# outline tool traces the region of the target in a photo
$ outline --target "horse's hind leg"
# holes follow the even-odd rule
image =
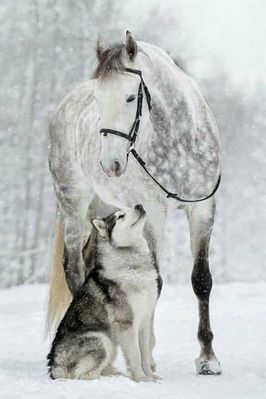
[[[215,355],[212,346],[213,334],[211,329],[209,311],[209,298],[212,286],[212,279],[209,267],[208,253],[209,249],[209,243],[211,235],[214,218],[215,208],[215,202],[213,198],[196,204],[187,206],[187,213],[190,229],[190,238],[192,254],[194,259],[194,264],[191,279],[194,292],[198,300],[199,312],[198,339],[201,347],[200,356],[195,361],[198,374],[208,375],[221,373],[221,369],[220,364]]]

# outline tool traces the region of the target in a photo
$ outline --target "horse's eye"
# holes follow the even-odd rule
[[[125,217],[125,214],[122,214],[118,216],[117,220],[122,219]]]
[[[135,95],[131,95],[127,98],[127,102],[131,102],[135,100]]]

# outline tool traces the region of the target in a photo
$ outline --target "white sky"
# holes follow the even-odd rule
[[[184,29],[187,29],[192,37],[192,44],[196,53],[198,54],[200,58],[210,57],[219,59],[225,62],[225,67],[241,77],[254,79],[254,75],[264,77],[265,79],[266,65],[266,0],[260,0],[187,0],[181,2],[181,9],[183,16]],[[169,5],[175,6],[176,1],[169,0]]]
[[[178,20],[182,33],[188,40],[189,56],[192,60],[192,72],[205,75],[209,68],[213,69],[215,65],[223,66],[229,73],[234,75],[234,80],[239,81],[255,82],[258,78],[266,80],[266,0],[151,0],[141,1],[137,0],[131,2],[142,6],[135,8],[134,15],[130,15],[130,23],[134,26],[134,20],[142,18],[153,8],[158,7],[162,11],[162,15],[168,15]],[[173,23],[168,33],[173,41],[180,32]]]

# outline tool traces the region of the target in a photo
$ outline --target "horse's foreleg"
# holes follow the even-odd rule
[[[214,198],[210,200],[188,206],[187,211],[190,229],[190,238],[192,254],[194,259],[194,263],[191,280],[194,292],[198,299],[199,311],[198,339],[201,347],[200,356],[196,360],[197,373],[206,375],[215,374],[221,374],[221,369],[220,364],[215,355],[212,346],[213,334],[211,329],[209,311],[209,298],[212,286],[212,278],[209,267],[208,253],[209,249],[209,243],[214,219],[215,205]]]
[[[85,280],[85,268],[82,253],[87,224],[87,217],[88,207],[94,195],[93,191],[87,193],[86,197],[82,198],[77,190],[68,190],[68,192],[60,190],[62,191],[57,195],[60,207],[62,218],[62,227],[64,243],[64,249],[63,264],[67,283],[73,297],[74,296]]]
[[[83,260],[81,255],[82,247],[82,235],[83,231],[82,226],[85,220],[81,220],[80,215],[75,212],[70,213],[72,214],[64,214],[63,219],[64,250],[63,263],[65,274],[66,280],[69,288],[71,292],[72,296],[74,296],[83,283],[85,279],[85,269]]]
[[[86,197],[82,199],[74,196],[75,199],[65,199],[63,216],[64,248],[64,266],[66,281],[73,296],[83,283],[85,279],[86,271],[82,254],[82,250],[90,235],[92,228],[91,219],[96,216],[107,215],[115,209],[102,202],[92,189],[87,191]]]

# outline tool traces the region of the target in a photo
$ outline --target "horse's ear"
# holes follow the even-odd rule
[[[126,36],[125,45],[126,51],[128,55],[130,60],[133,61],[136,56],[137,52],[137,44],[131,32],[127,31],[126,32]]]
[[[98,60],[100,61],[104,52],[107,50],[107,47],[104,42],[101,35],[99,35],[97,41],[96,52]]]

